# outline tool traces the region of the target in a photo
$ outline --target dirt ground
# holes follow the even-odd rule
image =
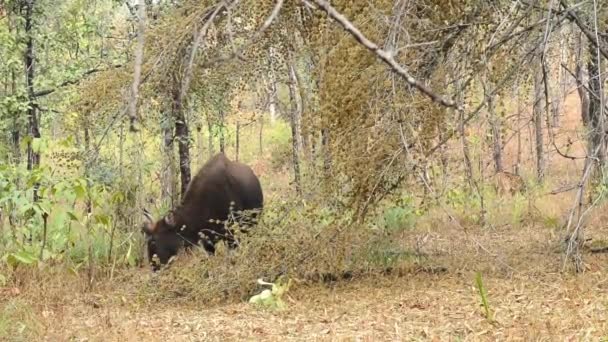
[[[83,291],[84,284],[48,280],[45,284],[24,286],[16,292],[5,291],[0,297],[1,306],[22,305],[29,307],[27,326],[28,338],[14,337],[15,341],[35,340],[54,341],[298,341],[389,341],[547,341],[551,340],[598,341],[608,339],[608,276],[608,257],[604,254],[585,254],[586,272],[579,275],[560,272],[563,263],[559,248],[555,243],[555,230],[541,227],[517,228],[462,229],[446,221],[445,226],[412,232],[405,237],[410,246],[418,241],[420,253],[429,257],[424,268],[410,268],[398,274],[360,278],[331,285],[296,285],[288,293],[288,308],[281,312],[264,311],[244,302],[210,306],[200,302],[178,303],[160,300],[152,304],[138,299],[133,278],[150,276],[147,270],[126,270],[112,281],[98,284],[90,291]],[[481,272],[488,295],[488,303],[494,321],[486,320],[475,280],[476,271]],[[586,235],[593,239],[606,235],[606,227],[598,226]]]

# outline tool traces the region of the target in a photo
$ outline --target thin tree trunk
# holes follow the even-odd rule
[[[235,145],[235,157],[236,161],[239,161],[239,157],[240,139],[240,122],[237,121],[236,126],[236,135],[235,140],[236,138]]]
[[[605,136],[606,132],[605,116],[602,109],[603,101],[603,89],[601,85],[602,81],[600,78],[600,65],[597,53],[597,49],[590,42],[589,47],[589,60],[587,69],[589,74],[589,91],[592,93],[588,95],[589,101],[589,116],[591,127],[591,141],[589,150],[591,154],[597,149],[598,151],[597,158],[599,166],[602,167],[605,165],[606,157],[606,140]]]
[[[213,123],[209,114],[207,114],[207,118],[208,138],[208,142],[209,158],[210,158],[215,154],[213,140]]]
[[[323,166],[325,177],[330,177],[331,165],[331,158],[330,145],[329,147],[330,141],[330,132],[329,128],[321,128],[321,141],[323,157]]]
[[[536,160],[536,170],[538,182],[542,182],[544,178],[544,170],[545,166],[544,153],[544,138],[542,121],[543,123],[543,98],[544,94],[542,68],[540,57],[537,57],[537,64],[534,71],[534,104],[533,109],[535,132]]]
[[[14,113],[13,120],[13,125],[11,135],[11,139],[13,148],[14,160],[15,164],[19,164],[21,161],[21,151],[20,147],[21,135],[21,126],[19,117],[17,113]],[[15,71],[11,69],[11,82],[12,94],[16,94],[16,78]]]
[[[291,107],[290,123],[292,136],[292,157],[294,172],[294,181],[297,195],[301,196],[302,192],[301,187],[300,162],[299,157],[299,150],[300,146],[298,128],[297,124],[299,115],[298,108],[296,90],[296,79],[293,64],[288,64],[289,78],[290,79],[289,86],[289,91]]]
[[[219,112],[220,126],[220,142],[219,140],[220,148],[220,152],[225,153],[225,125],[224,110],[220,108]]]
[[[38,121],[37,108],[34,104],[35,98],[34,79],[35,81],[35,61],[33,35],[32,29],[33,21],[33,11],[36,0],[26,0],[25,5],[25,29],[26,41],[25,64],[26,82],[29,105],[27,112],[28,122],[28,132],[31,138],[28,144],[27,150],[28,154],[27,167],[30,171],[38,167],[40,160],[40,156],[38,152],[33,150],[32,139],[36,139],[40,138],[39,123]],[[38,202],[38,184],[34,185],[33,200]]]
[[[259,133],[258,137],[259,143],[259,156],[261,157],[263,154],[263,133],[264,123],[264,119],[262,115],[260,115],[259,122]]]
[[[198,164],[203,166],[204,162],[204,142],[203,144],[204,136],[202,127],[202,123],[199,123],[196,128],[198,135],[197,141],[198,153]]]
[[[271,125],[275,123],[277,116],[277,91],[276,78],[274,70],[274,66],[271,55],[271,49],[269,49],[268,57],[269,73],[269,97],[270,95],[269,104],[269,109]]]
[[[175,183],[176,185],[175,170],[175,161],[173,145],[173,131],[171,128],[173,127],[172,120],[168,112],[164,112],[167,120],[162,126],[163,138],[163,157],[164,161],[161,176],[161,197],[164,201],[168,201],[168,206],[173,207],[176,203],[176,190]]]
[[[488,99],[488,113],[490,117],[490,122],[492,134],[493,154],[494,165],[495,167],[495,172],[499,172],[503,171],[502,146],[502,140],[500,123],[495,111],[495,105],[494,100],[491,95]]]
[[[20,117],[21,113],[20,112],[16,113],[13,113],[12,122],[11,140],[13,149],[13,156],[15,164],[19,164],[21,161],[21,151],[20,146],[21,132]],[[19,25],[15,23],[15,19],[11,13],[11,11],[6,11],[8,12],[7,17],[8,31],[11,36],[17,36],[20,34],[19,29]],[[16,95],[17,90],[16,79],[17,78],[15,70],[12,66],[10,70],[10,75],[11,95]]]
[[[581,114],[583,123],[585,127],[589,127],[589,96],[585,87],[587,85],[587,81],[585,79],[585,65],[583,61],[583,40],[582,33],[578,34],[576,53],[576,65],[575,69],[577,90],[580,100],[581,106]]]
[[[293,74],[295,82],[295,85],[298,91],[297,94],[299,95],[298,110],[298,121],[297,121],[299,141],[300,145],[300,149],[309,161],[311,157],[309,137],[308,132],[304,132],[304,127],[303,122],[307,111],[309,99],[307,90],[303,82],[302,77],[298,71],[294,62],[292,65]]]
[[[181,96],[179,94],[179,89],[177,86],[174,93],[173,109],[172,107],[173,116],[175,120],[175,138],[178,143],[179,169],[180,171],[180,199],[184,197],[191,179],[189,143],[190,138],[189,129],[186,120]]]
[[[89,179],[90,165],[89,159],[90,153],[90,130],[88,116],[89,118],[90,113],[86,112],[83,118],[84,142],[84,171],[85,179],[87,179],[87,185],[90,189]],[[90,196],[87,196],[86,203],[86,212],[91,214],[92,210],[92,202]]]
[[[143,60],[145,38],[144,36],[146,20],[146,5],[145,0],[138,0],[138,22],[137,45],[135,52],[134,71],[134,75],[132,87],[132,97],[129,104],[130,126],[131,132],[136,130],[135,126],[137,119],[137,110],[138,96]]]
[[[521,176],[521,170],[522,148],[522,128],[520,127],[521,123],[522,104],[521,93],[520,89],[516,84],[517,111],[517,129],[518,127],[517,136],[517,152],[515,169],[515,173]]]

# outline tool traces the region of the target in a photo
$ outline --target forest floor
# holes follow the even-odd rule
[[[491,225],[484,228],[451,220],[445,215],[432,224],[423,225],[405,233],[403,245],[414,248],[427,257],[423,268],[413,267],[398,274],[357,278],[332,284],[297,284],[287,293],[288,308],[280,312],[264,311],[244,302],[233,302],[213,306],[196,300],[188,303],[158,299],[152,303],[138,298],[136,286],[151,273],[146,269],[117,270],[112,280],[101,280],[89,289],[82,276],[67,276],[43,272],[12,288],[0,288],[0,336],[16,341],[196,341],[263,340],[267,341],[300,340],[340,341],[345,340],[380,341],[388,340],[475,341],[535,341],[539,340],[608,341],[608,254],[584,252],[585,273],[562,272],[563,253],[558,244],[562,232],[560,228],[547,223],[552,216],[561,222],[572,204],[572,192],[539,198],[521,222]],[[594,243],[605,244],[608,239],[608,205],[594,209],[585,234]],[[566,102],[566,112],[559,133],[561,140],[576,139],[577,100],[572,94]],[[581,166],[563,158],[553,158],[550,163],[565,172],[556,183],[577,181]],[[482,274],[492,320],[486,318],[475,280],[477,272]],[[509,153],[512,161],[514,149],[511,141]],[[3,330],[17,332],[12,335],[2,335]]]
[[[362,340],[369,341],[392,340],[434,340],[438,341],[467,340],[546,340],[599,341],[608,339],[608,276],[608,255],[585,253],[586,273],[560,272],[563,263],[561,251],[556,244],[556,230],[535,226],[519,227],[469,228],[465,230],[446,223],[447,225],[413,233],[410,242],[425,240],[420,249],[432,261],[423,268],[414,268],[399,275],[358,278],[332,285],[295,285],[288,293],[288,308],[280,312],[262,310],[242,301],[210,306],[200,302],[178,303],[161,299],[149,304],[137,298],[134,278],[151,276],[147,269],[119,271],[112,281],[102,281],[88,291],[82,278],[49,276],[0,295],[0,302],[6,311],[13,306],[13,324],[23,324],[24,337],[13,340],[78,341],[215,341],[242,340]],[[476,271],[482,274],[493,321],[486,319],[475,281]],[[595,240],[607,234],[605,225],[592,228],[586,235]]]

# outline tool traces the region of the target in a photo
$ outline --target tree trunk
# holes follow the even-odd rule
[[[175,139],[177,139],[178,145],[179,164],[180,176],[180,198],[183,199],[191,179],[189,144],[190,137],[189,134],[189,129],[185,117],[182,100],[180,94],[179,86],[175,86],[174,97],[172,112],[175,122]]]
[[[321,128],[321,142],[323,158],[323,166],[325,177],[330,177],[331,165],[331,153],[329,145],[330,143],[330,133],[329,128]]]
[[[240,139],[240,124],[237,120],[236,127],[236,135],[235,140],[236,138],[235,145],[235,157],[236,161],[239,161],[239,157]]]
[[[493,155],[494,164],[495,168],[495,172],[503,171],[502,146],[501,126],[499,119],[496,114],[495,110],[495,106],[494,99],[489,95],[488,102],[488,111],[490,124],[492,133]]]
[[[543,121],[543,103],[544,93],[542,68],[540,56],[537,59],[537,64],[534,71],[534,102],[533,111],[535,131],[536,162],[537,182],[542,182],[544,178],[544,170],[545,166],[544,153]]]
[[[297,93],[299,96],[298,120],[297,124],[298,128],[298,133],[300,145],[300,149],[305,157],[310,161],[312,157],[308,132],[304,132],[304,127],[303,122],[307,111],[309,99],[307,90],[300,74],[294,63],[293,62],[292,69],[296,87],[298,91]]]
[[[20,148],[21,132],[20,118],[22,114],[19,110],[19,112],[12,113],[11,141],[13,150],[13,159],[15,164],[19,164],[21,161],[21,152]],[[11,12],[14,10],[7,10],[7,27],[10,36],[19,36],[19,23],[18,25]],[[10,69],[10,82],[7,80],[6,85],[10,84],[10,94],[14,96],[17,92],[17,78],[15,70],[12,66]]]
[[[209,158],[210,158],[215,154],[213,142],[213,123],[209,113],[208,115],[207,113],[207,118],[208,138],[208,142]]]
[[[14,160],[15,164],[19,164],[21,161],[21,151],[20,147],[21,135],[21,127],[19,118],[20,112],[18,113],[14,113],[13,120],[13,125],[11,135],[11,139],[13,150]],[[15,71],[11,69],[11,82],[12,94],[16,94],[16,78]]]
[[[203,165],[204,163],[204,142],[203,144],[204,136],[202,127],[202,123],[198,123],[196,127],[198,137],[197,138],[197,147],[198,151],[197,153],[198,165]]]
[[[166,120],[162,125],[163,139],[163,164],[161,175],[161,197],[170,207],[174,207],[176,203],[176,193],[175,162],[173,144],[173,131],[172,129],[173,125],[172,120],[168,112],[165,112]]]
[[[134,70],[134,76],[132,86],[132,93],[131,100],[129,104],[130,128],[131,131],[136,131],[135,125],[137,120],[137,110],[138,96],[143,60],[145,37],[144,38],[146,15],[146,5],[145,0],[138,0],[138,21],[137,44],[135,53]]]
[[[26,83],[29,106],[27,111],[28,123],[28,131],[30,138],[27,149],[28,160],[27,161],[27,169],[31,171],[39,166],[40,162],[40,156],[38,152],[33,150],[32,141],[41,137],[39,129],[39,124],[37,110],[35,103],[35,92],[34,88],[35,72],[35,61],[33,35],[32,29],[33,21],[33,9],[35,4],[35,0],[26,0],[25,5],[25,28],[26,42],[25,63]],[[33,192],[33,200],[38,202],[38,190],[39,184],[35,184]]]
[[[270,115],[271,124],[274,124],[278,115],[277,114],[277,91],[276,78],[274,70],[274,66],[271,55],[272,50],[269,49],[268,57],[269,73],[269,103],[268,107]]]
[[[583,40],[582,33],[579,33],[577,41],[576,62],[575,72],[576,74],[576,79],[577,91],[580,99],[581,107],[581,113],[583,125],[586,127],[589,127],[589,96],[586,89],[587,83],[584,70],[585,68],[583,60]]]
[[[262,115],[260,115],[259,122],[259,134],[258,138],[259,142],[259,156],[261,157],[263,154],[263,133],[264,123],[264,119]]]
[[[522,105],[521,92],[519,86],[515,85],[516,89],[516,93],[515,95],[517,99],[517,125],[516,123],[517,131],[517,152],[516,159],[515,172],[517,175],[521,175],[521,171],[522,149],[522,135],[521,131],[522,131],[521,123]]]
[[[299,151],[300,147],[298,127],[297,123],[299,115],[298,108],[299,110],[296,88],[296,79],[293,64],[288,64],[289,78],[289,91],[291,107],[290,123],[292,136],[292,157],[294,172],[294,181],[297,195],[301,196],[302,192],[301,187]]]
[[[597,159],[601,168],[605,165],[606,157],[606,140],[605,136],[606,128],[604,111],[602,110],[603,100],[603,90],[601,85],[599,56],[597,54],[597,50],[591,42],[589,45],[589,60],[587,69],[589,74],[589,112],[590,126],[591,130],[590,135],[589,153],[592,154],[597,150]]]
[[[220,148],[220,152],[225,153],[225,125],[224,110],[220,108],[219,112],[220,126],[220,142],[219,140]]]
[[[87,185],[90,191],[91,184],[89,180],[90,170],[90,138],[90,134],[89,119],[90,113],[86,112],[83,118],[84,142],[84,174],[87,181]],[[87,196],[86,203],[86,211],[89,215],[92,211],[92,202],[90,196]]]

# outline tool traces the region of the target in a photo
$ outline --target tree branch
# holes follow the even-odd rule
[[[326,0],[312,0],[331,17],[335,20],[360,43],[393,69],[393,71],[400,75],[409,85],[414,87],[427,96],[433,101],[447,107],[462,110],[462,106],[458,104],[453,100],[444,98],[413,77],[405,68],[395,61],[393,54],[384,50],[367,38],[345,17],[334,8]]]
[[[42,90],[38,91],[33,94],[33,98],[42,97],[51,94],[55,92],[61,88],[70,85],[74,85],[79,83],[87,76],[95,73],[110,70],[106,68],[93,68],[83,73],[79,78],[65,81],[56,86],[55,88]],[[110,67],[111,68],[119,68],[123,66],[122,64],[118,64]]]
[[[278,15],[283,5],[284,0],[277,0],[275,5],[273,9],[262,25],[260,27],[254,34],[250,36],[248,40],[244,43],[237,49],[233,50],[233,52],[227,55],[220,56],[204,63],[201,67],[204,68],[208,68],[218,63],[224,62],[230,60],[234,58],[241,58],[242,52],[249,46],[259,38],[262,34],[274,21]]]
[[[579,28],[588,39],[600,52],[604,57],[604,58],[608,59],[608,50],[602,46],[600,42],[595,35],[582,21],[574,11],[568,8],[569,6],[566,0],[560,0],[561,6],[565,9],[568,14],[568,16]]]

